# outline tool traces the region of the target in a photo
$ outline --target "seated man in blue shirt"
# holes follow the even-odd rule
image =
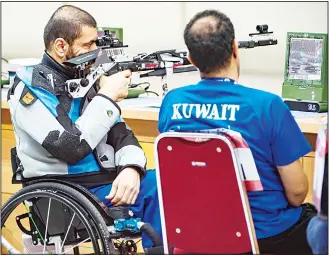
[[[238,83],[239,73],[239,53],[233,25],[228,17],[223,13],[213,10],[207,10],[196,14],[187,25],[184,32],[184,39],[189,51],[189,59],[200,71],[201,80],[196,84],[175,89],[169,92],[164,99],[160,111],[158,128],[160,132],[174,131],[183,132],[221,128],[227,128],[241,133],[251,150],[257,167],[264,191],[248,192],[249,200],[258,241],[261,253],[312,254],[306,239],[306,230],[307,224],[316,211],[312,205],[303,203],[308,191],[308,181],[299,159],[310,152],[311,148],[296,122],[290,111],[279,96],[263,91],[247,87]]]

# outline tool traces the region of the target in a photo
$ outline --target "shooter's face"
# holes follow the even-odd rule
[[[97,33],[97,29],[92,27],[87,26],[83,26],[82,28],[80,37],[76,39],[73,43],[73,44],[68,47],[65,56],[65,60],[63,61],[66,61],[72,58],[77,57],[84,54],[94,50],[97,49],[96,43],[97,37],[98,39]]]
[[[98,37],[96,28],[87,26],[82,26],[80,36],[71,44],[70,44],[62,38],[57,38],[53,44],[51,55],[55,58],[57,62],[62,63],[68,60],[79,56],[94,50],[97,49],[96,42]]]

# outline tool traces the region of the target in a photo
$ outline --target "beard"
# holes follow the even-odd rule
[[[65,57],[65,61],[68,61],[69,60],[80,56],[84,54],[75,54],[73,50],[73,48],[74,47],[70,46],[67,53]],[[84,70],[83,71],[83,76],[85,76],[90,73],[90,70],[92,66],[92,64],[87,64],[89,65],[86,65]],[[75,72],[76,74],[77,70],[76,69],[71,67],[67,67],[71,72]]]
[[[67,61],[78,56],[79,55],[75,55],[73,49],[72,45],[71,47],[70,45],[68,52],[65,57],[65,61]]]

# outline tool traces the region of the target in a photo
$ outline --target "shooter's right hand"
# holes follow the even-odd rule
[[[128,96],[128,86],[130,85],[131,81],[131,71],[129,70],[124,70],[126,71],[119,72],[110,76],[101,76],[99,84],[100,90],[97,92],[106,96],[113,100],[113,101],[118,102],[122,100]]]

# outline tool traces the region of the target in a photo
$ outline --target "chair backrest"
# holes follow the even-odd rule
[[[232,141],[226,135],[191,133],[182,133],[170,132],[159,135],[155,143],[155,151],[157,179],[165,255],[174,249],[174,253],[233,254],[250,253],[259,254],[252,218],[246,193],[246,186],[241,173],[241,166],[238,162]]]

